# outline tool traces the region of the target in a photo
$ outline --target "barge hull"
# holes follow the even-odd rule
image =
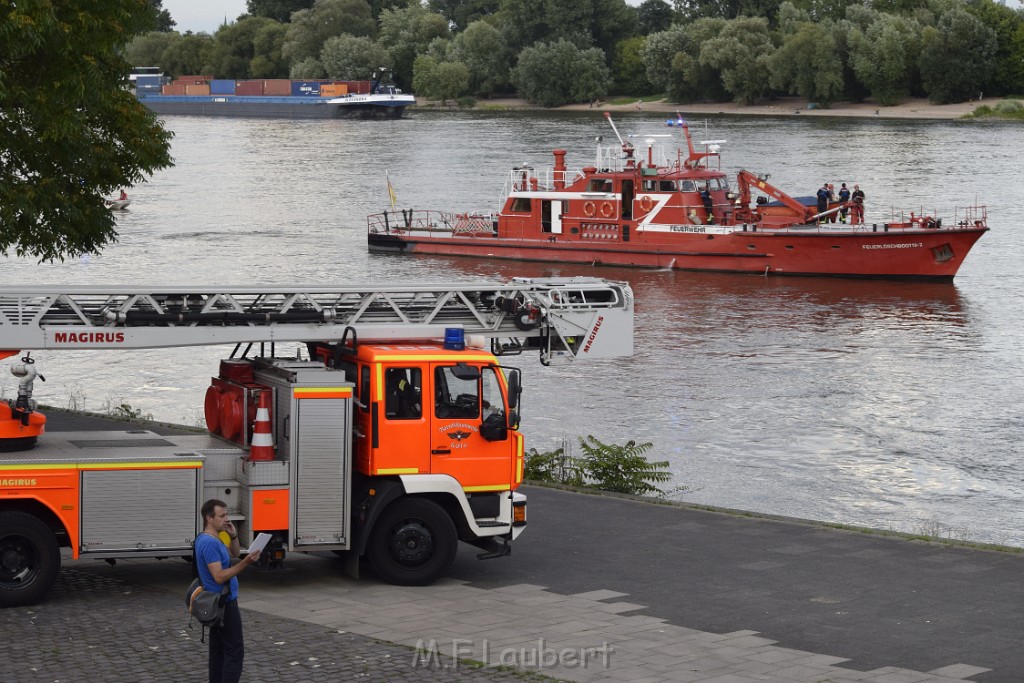
[[[405,105],[392,106],[377,104],[344,104],[317,99],[310,101],[302,98],[284,97],[270,97],[242,99],[235,97],[150,96],[139,99],[148,108],[158,115],[180,115],[303,119],[347,118],[352,119],[398,119],[404,114]]]

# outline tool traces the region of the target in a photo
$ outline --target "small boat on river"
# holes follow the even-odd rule
[[[125,210],[131,204],[131,200],[126,193],[122,190],[118,198],[104,198],[104,204],[106,208],[112,211],[118,211]]]
[[[413,209],[388,211],[368,216],[368,249],[373,252],[413,253],[742,273],[952,281],[975,242],[988,230],[986,206],[970,205],[955,209],[952,216],[941,217],[920,211],[895,216],[887,222],[865,222],[863,204],[852,197],[795,197],[768,183],[769,176],[739,171],[734,190],[720,166],[720,140],[695,143],[685,122],[678,121],[686,146],[667,151],[649,140],[645,155],[622,138],[606,113],[619,145],[598,145],[596,164],[572,171],[565,165],[566,150],[555,149],[553,168],[538,171],[529,166],[513,167],[506,181],[504,204],[498,213],[456,213]]]

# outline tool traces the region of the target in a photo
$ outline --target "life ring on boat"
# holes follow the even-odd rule
[[[586,216],[591,217],[595,216],[596,210],[596,204],[592,201],[586,201],[583,206],[583,211]]]
[[[611,217],[613,214],[613,207],[611,202],[606,201],[601,203],[600,208],[600,213],[602,217],[607,218]]]
[[[654,204],[653,199],[649,196],[646,195],[641,197],[639,204],[642,211],[646,212],[645,213],[650,211]]]

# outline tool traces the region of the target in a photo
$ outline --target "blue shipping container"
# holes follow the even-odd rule
[[[143,93],[160,94],[162,90],[162,86],[158,85],[136,85],[136,93]]]
[[[135,80],[136,85],[156,85],[158,86],[162,84],[162,76],[158,75],[138,75]]]
[[[232,79],[214,79],[209,82],[211,94],[216,94],[231,95],[235,94],[236,82]]]
[[[292,90],[291,92],[292,96],[309,96],[320,97],[320,88],[323,82],[321,81],[291,81]]]

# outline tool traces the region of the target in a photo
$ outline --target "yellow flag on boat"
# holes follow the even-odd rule
[[[396,209],[397,198],[393,187],[390,180],[388,172],[386,170],[387,191],[388,189],[389,198],[392,210]]]

